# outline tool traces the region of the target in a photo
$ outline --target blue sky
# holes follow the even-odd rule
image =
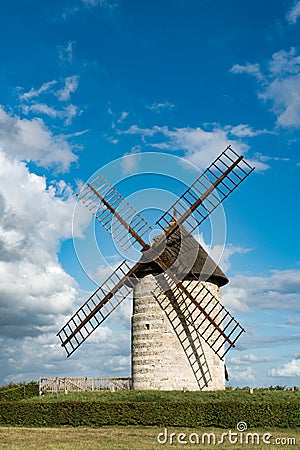
[[[85,210],[77,206],[74,220],[75,194],[81,185],[99,169],[105,174],[138,209],[146,208],[145,217],[154,224],[159,214],[229,143],[256,165],[256,170],[223,204],[226,221],[226,245],[220,264],[231,281],[222,291],[225,304],[248,331],[226,358],[231,384],[261,386],[276,385],[299,386],[300,366],[300,306],[299,230],[300,22],[300,1],[237,1],[200,0],[128,1],[122,0],[18,1],[0,3],[1,33],[0,104],[0,303],[1,383],[50,376],[127,376],[130,372],[130,299],[68,361],[55,336],[59,328],[96,287],[95,281],[103,280],[122,257],[104,232],[97,227],[95,244],[93,222]],[[212,247],[213,257],[220,248],[220,242],[211,242],[211,233],[207,224],[200,230],[203,241]],[[190,165],[181,165],[183,158]]]

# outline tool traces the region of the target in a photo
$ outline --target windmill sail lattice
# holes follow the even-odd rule
[[[229,146],[212,163],[181,196],[162,216],[156,223],[164,230],[168,225],[172,219],[174,209],[177,213],[177,224],[184,223],[189,232],[193,232],[229,195],[254,169],[250,165]],[[194,216],[190,217],[194,211]]]
[[[195,303],[191,302],[177,285],[165,274],[164,276],[169,289],[172,293],[172,297],[176,300],[178,308],[182,314],[186,317],[187,323],[194,326],[197,332],[201,332],[202,338],[222,360],[230,348],[235,346],[236,341],[245,330],[241,326],[225,307],[217,299],[203,283],[199,291],[199,281],[196,276],[191,280],[185,282],[184,288],[193,296]],[[159,287],[153,293],[156,299],[161,291]],[[197,307],[196,302],[199,302]],[[209,317],[213,320],[208,320]]]
[[[69,356],[89,337],[92,333],[125,299],[129,294],[134,286],[134,272],[135,268],[131,268],[124,260],[110,276],[75,313],[58,333],[62,345]]]
[[[89,210],[94,214],[96,218],[122,247],[127,250],[136,242],[141,243],[141,238],[152,229],[147,223],[136,211],[106,179],[100,174],[86,185],[78,195],[78,197]],[[130,232],[127,231],[130,226]]]
[[[144,255],[151,255],[155,264],[162,270],[165,289],[158,283],[153,295],[164,310],[175,331],[188,358],[200,388],[209,382],[210,376],[199,337],[222,359],[229,349],[234,346],[237,340],[244,330],[225,308],[201,281],[201,291],[194,288],[200,282],[197,277],[189,282],[183,281],[185,275],[180,259],[171,268],[166,262],[159,249],[181,224],[185,225],[190,233],[203,222],[214,209],[252,172],[253,168],[229,146],[221,154],[191,186],[157,222],[164,232],[156,241],[155,245],[147,244],[143,238],[151,228],[147,223],[123,198],[113,186],[100,174],[81,190],[78,197],[120,244],[126,250],[136,242],[140,245]],[[128,295],[138,281],[136,274],[145,261],[143,256],[132,268],[125,260],[69,320],[57,334],[69,357],[121,303]],[[174,208],[178,214],[175,221],[173,215]],[[166,248],[166,254],[172,253],[172,249]],[[173,295],[164,294],[165,290],[170,293]],[[190,340],[193,335],[193,345]]]
[[[179,341],[188,360],[200,390],[207,386],[211,380],[211,375],[201,340],[201,335],[198,331],[197,326],[192,313],[188,312],[188,315],[184,309],[185,308],[181,308],[171,290],[168,290],[165,295],[161,295],[161,292],[157,292],[157,296],[154,291],[153,294],[161,308],[165,313]],[[160,289],[164,291],[167,289],[165,284],[160,279],[159,285],[163,284]]]

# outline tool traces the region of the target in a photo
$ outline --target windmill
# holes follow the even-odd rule
[[[57,334],[69,357],[123,301],[133,289],[132,348],[132,380],[134,389],[184,389],[195,390],[224,388],[224,358],[229,349],[233,347],[244,330],[232,315],[221,303],[219,287],[229,282],[225,275],[193,237],[194,231],[254,169],[245,159],[228,146],[161,217],[156,223],[163,232],[148,244],[144,238],[151,230],[150,226],[100,173],[78,193],[78,197],[104,227],[125,250],[138,245],[141,251],[141,258],[131,266],[125,259],[109,277],[74,314]]]

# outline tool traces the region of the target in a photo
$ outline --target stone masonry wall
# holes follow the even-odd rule
[[[134,389],[175,390],[199,390],[200,388],[188,358],[166,314],[162,309],[152,293],[156,286],[156,281],[154,275],[147,275],[139,281],[134,290],[134,296],[132,326],[132,380]],[[202,339],[200,339],[210,374],[211,379],[208,384],[203,390],[225,390],[224,363],[219,358]],[[211,283],[204,283],[220,302],[220,294],[219,287]],[[201,289],[202,284],[196,280],[196,291]],[[164,298],[164,293],[159,297]]]

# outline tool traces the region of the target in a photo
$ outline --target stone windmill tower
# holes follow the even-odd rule
[[[134,289],[134,304],[132,322],[132,380],[134,389],[186,389],[190,390],[213,389],[224,389],[224,356],[235,343],[244,330],[220,302],[220,287],[229,282],[225,275],[193,237],[192,233],[229,194],[252,172],[253,168],[229,146],[220,155],[206,170],[163,215],[156,223],[164,232],[148,245],[143,238],[152,229],[139,214],[132,208],[101,174],[84,186],[78,196],[99,221],[113,236],[125,250],[137,242],[141,247],[141,258],[131,267],[125,260],[68,321],[58,335],[69,357]]]
[[[177,390],[220,390],[225,389],[225,372],[224,361],[218,357],[211,347],[201,336],[207,325],[197,307],[193,308],[193,304],[186,299],[184,308],[177,308],[177,299],[172,293],[168,292],[168,287],[160,289],[164,281],[162,277],[162,269],[152,260],[151,262],[142,264],[135,274],[140,279],[133,291],[132,342],[132,383],[134,389]],[[184,286],[193,285],[193,292],[196,297],[202,297],[202,302],[211,301],[210,309],[214,308],[214,315],[221,315],[221,304],[220,287],[228,283],[227,277],[209,256],[203,248],[188,232],[184,227],[177,227],[172,235],[166,239],[166,249],[160,254],[168,267],[176,262],[178,266],[184,264],[187,268],[182,276]],[[170,225],[177,222],[175,216]],[[185,251],[179,252],[185,247]],[[169,249],[173,249],[172,255]]]

